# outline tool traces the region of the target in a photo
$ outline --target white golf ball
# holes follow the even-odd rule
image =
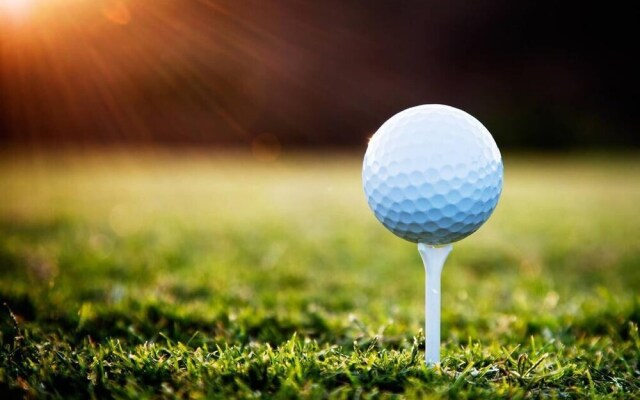
[[[381,126],[370,140],[363,162],[363,184],[368,203],[378,220],[393,233],[409,241],[437,245],[448,244],[462,239],[479,229],[494,211],[502,190],[503,176],[503,166],[499,150],[489,131],[474,117],[461,110],[446,105],[422,105],[407,109],[393,116]]]

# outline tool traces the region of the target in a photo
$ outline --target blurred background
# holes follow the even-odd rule
[[[363,148],[368,137],[390,116],[409,106],[426,103],[446,103],[470,112],[487,126],[502,148],[559,150],[640,146],[640,114],[634,110],[640,89],[633,13],[621,8],[581,2],[498,1],[478,2],[391,1],[203,0],[0,0],[0,143],[7,145],[41,146],[114,144],[135,145],[220,145],[262,149],[318,147]]]

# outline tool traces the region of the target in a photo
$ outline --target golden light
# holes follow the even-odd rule
[[[131,14],[126,4],[122,1],[112,1],[105,4],[102,10],[103,15],[110,21],[115,24],[124,25],[128,24],[131,19]]]
[[[28,15],[32,8],[34,0],[0,0],[0,7],[4,13],[8,14],[11,18],[20,19],[24,18]]]
[[[253,64],[270,63],[270,52],[258,52],[251,42],[253,35],[263,36],[263,31],[246,27],[249,36],[238,36],[233,27],[238,18],[216,5],[217,0],[196,0],[185,6],[182,0],[0,0],[0,131],[7,125],[15,141],[41,137],[53,144],[66,140],[88,143],[121,138],[139,143],[151,143],[158,137],[184,136],[189,141],[209,140],[212,136],[221,143],[241,143],[249,148],[255,158],[262,161],[276,161],[282,152],[278,136],[254,131],[262,102],[268,99],[261,72],[253,73]],[[257,95],[255,103],[244,102],[245,93]],[[229,109],[240,110],[230,114]]]

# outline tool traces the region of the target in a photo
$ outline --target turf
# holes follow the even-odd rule
[[[455,245],[443,274],[443,363],[431,369],[423,366],[424,274],[416,248],[384,230],[369,212],[361,192],[359,156],[323,154],[285,157],[273,162],[260,162],[244,154],[145,152],[130,154],[113,152],[78,155],[5,153],[0,160],[0,320],[0,398],[22,397],[101,398],[190,397],[249,398],[253,397],[366,398],[372,397],[527,398],[639,397],[640,389],[640,212],[640,159],[636,156],[506,156],[505,192],[493,217],[477,234]]]

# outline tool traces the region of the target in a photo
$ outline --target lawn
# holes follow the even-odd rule
[[[640,158],[637,154],[576,156],[506,156],[505,189],[495,214],[481,230],[456,245],[443,271],[442,364],[431,368],[423,366],[424,273],[416,247],[388,233],[371,215],[361,191],[359,154],[310,154],[284,157],[274,162],[258,161],[243,153],[144,151],[128,153],[114,151],[67,154],[3,153],[0,157],[0,304],[0,362],[0,397],[124,398],[165,397],[309,397],[313,398],[424,397],[640,397]]]

